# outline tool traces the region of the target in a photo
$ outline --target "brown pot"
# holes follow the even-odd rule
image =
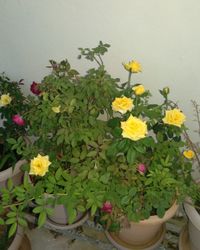
[[[163,218],[159,218],[158,216],[150,216],[150,218],[145,220],[143,220],[137,223],[133,222],[130,222],[130,226],[126,228],[122,228],[119,232],[114,234],[110,233],[108,237],[112,237],[112,241],[118,238],[118,244],[122,244],[123,247],[119,248],[122,249],[149,249],[147,250],[153,249],[158,245],[157,242],[160,244],[164,236],[164,234],[165,222],[174,216],[178,208],[178,207],[177,203],[174,203],[171,208],[168,209],[165,214]]]
[[[14,185],[18,185],[23,182],[22,181],[23,173],[20,168],[21,168],[22,165],[26,163],[26,161],[24,160],[20,160],[15,164],[14,168],[11,167],[5,170],[0,172],[0,187],[5,187],[8,179],[11,178],[12,178]]]
[[[74,222],[71,224],[68,223],[68,214],[66,208],[63,206],[65,205],[56,205],[54,208],[53,214],[50,217],[48,214],[48,217],[47,224],[51,226],[52,228],[59,229],[72,229],[77,228],[77,227],[82,225],[88,218],[88,213],[78,213],[76,218]]]
[[[57,205],[54,207],[53,214],[50,216],[48,216],[49,219],[54,222],[61,225],[67,225],[68,223],[68,214],[66,208],[65,209],[64,205]],[[75,221],[74,222],[74,223],[78,221],[83,215],[82,213],[78,213]]]

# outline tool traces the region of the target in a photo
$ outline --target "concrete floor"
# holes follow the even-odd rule
[[[69,230],[58,230],[52,228],[48,225],[41,229],[35,228],[30,229],[26,230],[26,233],[31,242],[32,250],[93,250],[114,250],[116,249],[107,239],[101,227],[102,226],[96,226],[90,221],[86,221],[83,225],[75,229]],[[163,244],[155,250],[178,250],[178,242],[180,233],[182,228],[185,223],[184,218],[179,219],[174,219],[170,221],[167,225],[167,232]]]

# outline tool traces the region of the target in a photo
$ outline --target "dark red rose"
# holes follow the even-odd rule
[[[111,202],[107,201],[102,205],[104,206],[100,209],[104,212],[107,213],[111,213],[112,211],[112,206]]]
[[[33,81],[30,87],[31,92],[36,95],[40,95],[41,93],[41,91],[39,89],[39,83],[37,83]]]

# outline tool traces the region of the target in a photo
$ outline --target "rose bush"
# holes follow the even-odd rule
[[[185,125],[186,117],[177,104],[169,99],[170,92],[168,86],[159,91],[163,98],[163,102],[159,103],[151,103],[150,99],[151,95],[150,91],[141,84],[136,84],[132,82],[131,75],[141,72],[141,65],[137,61],[132,61],[128,64],[124,64],[124,68],[128,71],[128,81],[120,87],[121,91],[118,96],[114,98],[110,104],[113,110],[113,117],[108,120],[108,125],[111,129],[111,133],[108,135],[106,152],[107,160],[106,164],[102,168],[102,174],[106,172],[108,177],[107,181],[108,185],[106,190],[105,199],[106,204],[110,204],[113,210],[108,213],[103,205],[99,215],[100,222],[110,230],[118,230],[120,227],[120,219],[125,218],[129,221],[133,221],[137,222],[148,218],[152,215],[157,215],[162,218],[166,210],[176,201],[178,203],[184,200],[187,195],[196,190],[196,186],[191,177],[192,163],[193,153],[187,149],[187,143],[183,135],[187,129]]]
[[[13,148],[9,142],[15,142],[17,145],[17,142],[21,143],[25,143],[26,127],[25,121],[23,118],[24,113],[28,110],[28,104],[27,100],[20,87],[20,85],[23,85],[23,81],[21,80],[18,82],[11,81],[5,74],[1,74],[0,77],[0,115],[2,123],[0,127],[0,155],[1,157],[0,170],[4,170],[16,164],[17,159],[19,159],[21,151],[17,146]]]
[[[128,79],[126,83],[120,84],[118,79],[112,78],[105,69],[102,58],[109,46],[100,42],[98,47],[90,49],[80,49],[81,54],[79,58],[84,57],[89,60],[97,62],[98,68],[89,69],[85,75],[81,76],[76,70],[72,69],[68,61],[64,60],[59,63],[51,59],[50,63],[51,73],[45,77],[40,83],[33,82],[30,88],[34,96],[28,97],[32,108],[22,117],[29,126],[28,134],[32,140],[29,145],[18,145],[27,163],[24,168],[27,174],[23,185],[19,187],[13,187],[12,182],[7,189],[2,190],[2,197],[0,209],[5,207],[14,210],[12,224],[9,218],[4,222],[14,225],[13,233],[17,223],[26,224],[21,218],[29,201],[34,201],[36,205],[32,212],[38,215],[38,225],[41,226],[45,223],[46,217],[52,213],[52,205],[61,204],[65,206],[69,214],[69,222],[73,223],[78,212],[84,212],[90,209],[92,215],[99,215],[99,220],[111,230],[119,229],[120,224],[118,219],[123,216],[130,220],[138,221],[154,214],[162,217],[175,200],[182,201],[194,187],[191,175],[191,154],[187,150],[182,134],[186,130],[185,123],[186,117],[177,105],[169,99],[169,87],[163,88],[160,92],[163,98],[163,102],[158,104],[150,101],[150,91],[142,84],[136,84],[132,82],[131,76],[142,71],[140,63],[134,60],[123,65],[128,74]],[[27,180],[28,176],[32,179],[32,184]],[[47,199],[46,194],[55,197]],[[8,96],[6,102],[10,102]]]

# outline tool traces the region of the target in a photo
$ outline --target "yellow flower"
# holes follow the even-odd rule
[[[46,156],[41,156],[39,153],[36,158],[35,156],[34,159],[31,160],[30,169],[30,170],[29,174],[32,175],[36,175],[43,176],[48,172],[48,168],[51,163],[49,160],[49,156],[48,155]]]
[[[130,62],[126,64],[124,62],[123,64],[124,68],[128,71],[132,73],[137,73],[142,71],[142,69],[140,63],[136,61],[130,61]]]
[[[140,84],[141,85],[138,85],[132,88],[132,89],[135,93],[137,95],[142,95],[145,91],[145,90],[144,86]]]
[[[13,100],[12,99],[9,94],[10,93],[1,95],[0,101],[0,105],[3,106],[7,106],[5,105],[11,104],[9,103]]]
[[[184,156],[188,159],[192,159],[194,156],[195,155],[193,151],[191,150],[185,150],[183,153]]]
[[[166,111],[165,117],[162,119],[165,124],[173,125],[176,126],[181,127],[181,126],[184,122],[186,119],[185,115],[178,109],[172,109],[174,110],[170,110]]]
[[[112,103],[112,107],[113,111],[116,111],[122,113],[120,114],[124,114],[128,111],[131,111],[134,106],[133,104],[133,100],[130,98],[128,98],[124,96],[120,98],[115,98],[115,99]]]
[[[121,122],[121,126],[122,130],[123,130],[122,135],[124,138],[128,138],[134,141],[136,141],[140,139],[145,137],[147,133],[147,127],[146,122],[144,122],[138,118],[131,115],[130,116],[127,121],[123,122]]]
[[[62,106],[58,105],[60,106],[52,107],[52,111],[56,113],[60,113],[60,107]]]

